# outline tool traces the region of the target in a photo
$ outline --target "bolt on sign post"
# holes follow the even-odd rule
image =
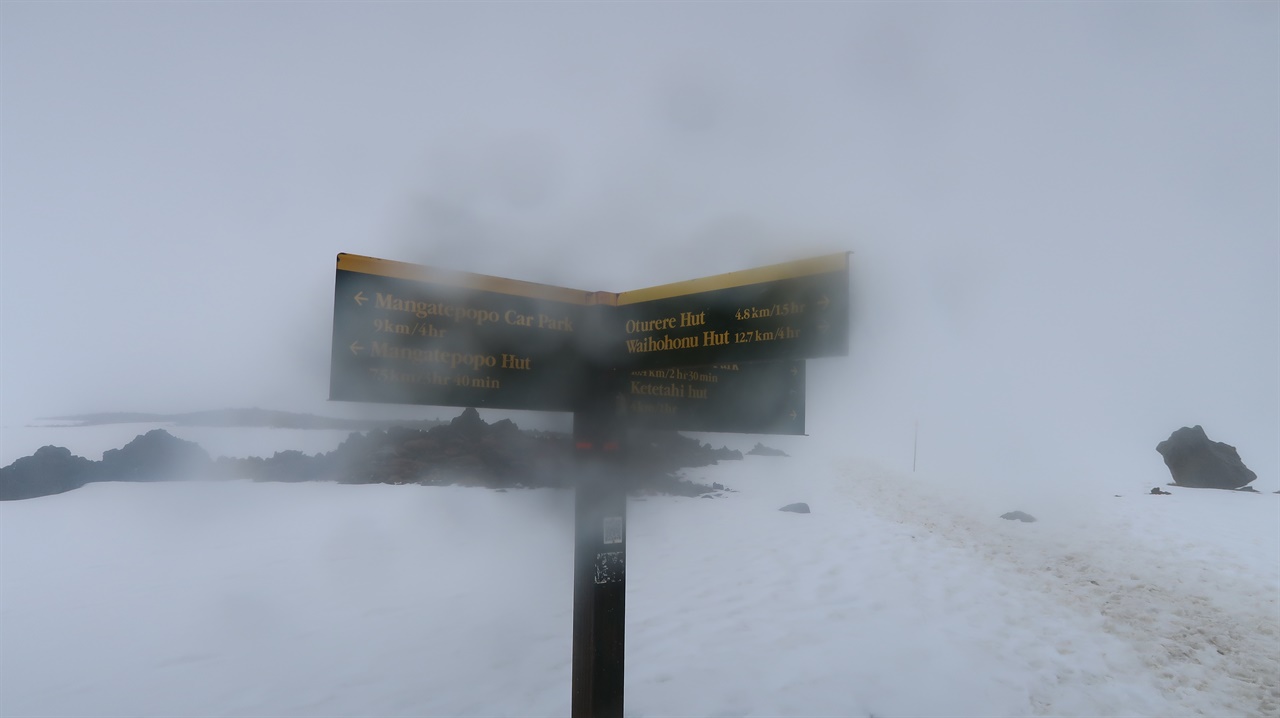
[[[573,412],[576,462],[572,709],[573,718],[618,718],[622,717],[626,570],[627,431],[633,428],[788,434],[805,433],[805,359],[847,354],[849,313],[848,254],[832,255],[622,293],[590,292],[339,253],[335,283],[330,398],[335,400]]]

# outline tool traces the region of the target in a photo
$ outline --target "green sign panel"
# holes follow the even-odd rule
[[[340,253],[336,273],[330,398],[341,400],[554,411],[575,411],[583,372],[609,368],[625,373],[628,411],[640,424],[690,430],[759,433],[803,433],[804,358],[847,354],[848,330],[848,255],[840,254],[624,293],[588,292]]]
[[[474,274],[448,272],[420,266],[340,254],[336,274],[330,399],[432,405],[563,411],[573,411],[573,391],[581,367],[576,338],[583,330],[589,297],[583,292]]]
[[[647,367],[702,365],[730,361],[753,362],[837,356],[848,354],[848,255],[840,254],[619,294],[610,322],[621,365]]]
[[[631,371],[627,378],[626,387],[628,424],[638,427],[690,431],[801,435],[805,433],[805,363],[801,360],[792,361],[719,364],[701,367],[671,367]]]

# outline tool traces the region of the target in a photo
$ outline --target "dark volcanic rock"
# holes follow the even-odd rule
[[[731,450],[723,446],[718,449],[712,449],[708,443],[705,447],[713,461],[728,460],[742,460],[743,456],[742,452],[738,450]]]
[[[311,457],[287,451],[270,459],[227,460],[227,466],[220,466],[222,476],[237,475],[262,480],[328,479],[351,484],[376,483],[464,484],[492,487],[555,487],[572,485],[575,464],[568,435],[523,431],[507,418],[488,425],[474,409],[467,409],[450,422],[425,430],[396,427],[351,435],[337,448],[328,454]],[[674,464],[661,466],[663,470],[715,462],[700,451],[662,452],[663,459],[674,458]],[[697,495],[696,486],[667,477],[656,484],[682,495]],[[647,468],[655,468],[649,460],[640,461]]]
[[[85,458],[73,455],[65,447],[43,446],[32,455],[18,459],[12,464],[0,469],[0,500],[10,500],[31,498],[65,492],[79,487],[91,479],[96,463]]]
[[[1016,520],[1029,523],[1038,521],[1035,517],[1021,511],[1014,511],[1003,514],[1000,518],[1008,520]]]
[[[1153,487],[1150,492],[1151,495],[1171,495],[1171,492],[1164,491],[1159,487]]]
[[[662,494],[686,497],[699,497],[709,494],[712,490],[707,486],[668,474],[647,474],[633,471],[625,480],[633,493],[637,492],[643,494]]]
[[[0,499],[30,498],[64,492],[91,482],[106,481],[157,481],[209,476],[214,465],[206,452],[195,443],[179,439],[159,429],[137,437],[123,448],[106,451],[99,462],[72,455],[68,449],[52,446],[43,447],[30,457],[25,457],[0,470]]]
[[[810,513],[810,509],[807,503],[801,502],[790,504],[779,509],[781,511],[799,513]]]
[[[92,481],[150,481],[195,478],[231,478],[286,482],[326,480],[357,484],[376,483],[466,484],[493,487],[568,487],[574,484],[579,466],[569,435],[522,431],[509,419],[486,424],[475,409],[468,409],[450,422],[426,429],[395,427],[352,434],[332,452],[311,456],[295,450],[279,452],[268,458],[219,458],[215,463],[201,447],[158,429],[138,437],[121,449],[107,451],[100,463],[73,456],[65,448],[47,447],[0,470],[0,499],[27,498],[70,490]],[[617,466],[610,469],[631,493],[649,492],[695,497],[724,487],[698,484],[676,476],[679,469],[710,465],[726,459],[742,459],[741,452],[711,446],[674,432],[645,432],[630,436]]]
[[[223,478],[245,478],[261,481],[296,482],[316,480],[327,480],[333,478],[332,464],[327,455],[309,455],[297,450],[288,450],[274,453],[270,458],[252,457],[240,459],[221,457],[216,462],[216,475]]]
[[[342,483],[413,483],[436,484],[457,482],[495,487],[510,487],[521,483],[532,486],[566,486],[571,477],[569,439],[562,436],[537,436],[521,431],[509,419],[487,424],[474,409],[467,409],[450,423],[425,430],[395,428],[352,435],[327,457],[332,473]]]
[[[768,447],[758,442],[757,442],[753,448],[745,453],[749,455],[774,456],[781,456],[785,457],[789,455],[781,450]]]
[[[210,472],[212,464],[208,453],[196,443],[177,438],[162,429],[155,429],[137,437],[122,448],[105,451],[98,468],[96,481],[147,481],[170,480],[204,476]]]
[[[725,448],[713,449],[710,444],[704,444],[693,438],[671,431],[646,430],[633,432],[630,439],[630,463],[640,471],[648,473],[672,472],[681,468],[698,467],[717,464],[721,460],[742,460],[742,452]]]
[[[1256,479],[1256,474],[1244,465],[1235,447],[1222,442],[1214,442],[1209,439],[1200,425],[1189,428],[1184,427],[1174,431],[1168,439],[1158,444],[1156,448],[1163,458],[1177,486],[1200,488],[1239,489]]]
[[[490,427],[479,415],[475,408],[468,407],[457,417],[452,420],[449,426],[458,436],[476,439],[482,436]]]

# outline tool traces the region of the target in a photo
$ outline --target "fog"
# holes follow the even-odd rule
[[[816,445],[846,449],[897,468],[1050,491],[1070,483],[1149,475],[1152,486],[1168,479],[1153,446],[1181,425],[1203,424],[1211,439],[1229,442],[1269,486],[1280,468],[1280,8],[1273,3],[906,4],[6,3],[0,6],[0,425],[8,432],[38,417],[93,411],[186,411],[242,405],[337,414],[452,415],[456,410],[327,403],[335,254],[346,252],[588,290],[623,291],[835,251],[853,251],[851,355],[808,363],[808,428]]]

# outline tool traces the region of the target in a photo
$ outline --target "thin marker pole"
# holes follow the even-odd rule
[[[912,470],[914,474],[916,472],[918,448],[918,431],[919,423],[917,419],[914,423],[913,450],[913,463]]]

